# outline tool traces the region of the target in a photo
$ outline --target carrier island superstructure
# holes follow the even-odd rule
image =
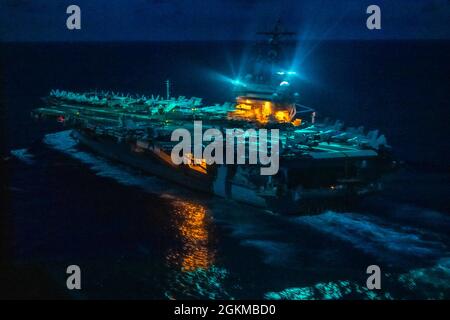
[[[387,143],[386,138],[376,130],[365,132],[363,127],[345,127],[341,121],[321,120],[316,111],[299,103],[299,97],[291,83],[297,72],[280,68],[278,61],[281,48],[281,37],[292,34],[282,30],[278,23],[273,31],[262,33],[269,36],[268,51],[257,54],[252,69],[245,76],[234,83],[235,101],[212,105],[203,104],[202,98],[170,97],[170,81],[165,82],[167,91],[164,97],[156,96],[140,96],[96,91],[79,93],[54,89],[43,100],[46,105],[33,111],[32,116],[36,118],[51,118],[72,129],[72,136],[82,145],[101,155],[139,169],[147,174],[155,175],[195,190],[280,212],[298,213],[304,205],[357,197],[380,190],[382,186],[382,176],[392,169],[391,148]],[[203,130],[210,129],[239,128],[243,130],[263,128],[279,130],[279,171],[274,175],[260,175],[260,165],[250,164],[210,164],[204,159],[188,154],[189,161],[175,165],[171,157],[171,151],[178,142],[171,141],[172,132],[179,127],[194,132],[194,121],[202,121]],[[244,143],[251,149],[250,141],[245,138]]]

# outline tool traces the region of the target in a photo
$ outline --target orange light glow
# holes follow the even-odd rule
[[[271,103],[266,101],[264,104],[264,106],[262,110],[262,115],[265,117],[267,117],[272,114],[272,105]]]
[[[199,204],[188,201],[181,200],[175,202],[176,210],[177,225],[183,245],[180,252],[171,252],[168,257],[168,259],[178,261],[183,272],[191,272],[200,269],[208,269],[214,262],[214,252],[209,251],[209,238],[207,226],[208,221],[206,208]]]
[[[248,104],[238,104],[236,108],[239,109],[247,110],[251,110],[252,108],[252,106]]]
[[[289,113],[287,110],[282,110],[284,111],[277,111],[275,114],[275,118],[280,122],[289,122],[290,118]]]
[[[242,120],[256,121],[262,124],[265,124],[269,122],[290,122],[293,115],[292,108],[293,110],[293,105],[277,105],[270,101],[264,101],[253,99],[244,98],[238,98],[235,110],[228,113],[228,117],[231,119]]]
[[[189,168],[190,168],[198,172],[205,174],[207,174],[207,166],[206,159],[195,158],[192,153],[189,153],[185,155],[185,157],[187,160]]]

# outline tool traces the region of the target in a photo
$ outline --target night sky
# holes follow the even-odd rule
[[[450,0],[310,0],[306,1],[282,0],[120,0],[0,0],[0,40],[5,41],[135,41],[243,40],[252,38],[255,30],[269,29],[279,16],[287,28],[297,32],[299,39],[450,39]],[[371,4],[376,4],[381,7],[382,17],[382,30],[370,31],[366,28],[366,7]],[[81,7],[82,17],[82,30],[71,31],[66,28],[66,9],[71,3]]]

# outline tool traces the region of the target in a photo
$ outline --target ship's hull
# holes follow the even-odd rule
[[[140,170],[145,173],[157,176],[188,187],[197,191],[204,192],[209,192],[211,189],[211,183],[201,179],[197,179],[194,184],[192,180],[192,176],[188,176],[158,161],[151,156],[138,154],[132,151],[130,145],[125,143],[119,143],[105,139],[101,139],[91,136],[80,130],[73,129],[71,135],[71,136],[81,144],[98,154],[110,159],[114,160]]]
[[[224,164],[217,167],[206,175],[196,173],[191,170],[186,171],[177,169],[161,161],[151,153],[137,153],[134,148],[134,144],[125,143],[99,137],[78,129],[74,129],[71,136],[81,144],[100,155],[138,169],[148,174],[157,176],[196,191],[225,198],[280,213],[295,214],[301,213],[304,209],[319,208],[326,204],[334,205],[380,190],[380,183],[370,183],[356,189],[350,185],[343,185],[338,188],[318,188],[287,190],[281,194],[277,192],[261,192],[260,188],[239,183],[230,178],[233,168]]]

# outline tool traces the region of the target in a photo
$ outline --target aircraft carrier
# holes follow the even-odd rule
[[[45,105],[32,111],[32,116],[37,119],[50,118],[60,122],[63,127],[72,128],[72,136],[82,145],[101,155],[139,169],[146,174],[155,175],[203,193],[211,194],[279,212],[300,213],[302,207],[355,198],[381,190],[383,176],[392,170],[395,164],[391,156],[391,148],[387,143],[386,138],[376,130],[365,132],[363,127],[346,127],[342,122],[322,119],[318,112],[301,104],[295,87],[296,71],[281,67],[282,39],[294,34],[283,30],[279,22],[272,31],[259,33],[269,37],[268,41],[258,45],[253,62],[245,76],[233,81],[235,101],[212,105],[204,104],[201,98],[171,97],[171,83],[167,79],[165,96],[140,96],[100,91],[84,92],[80,93],[53,89],[43,100]],[[211,164],[205,159],[196,157],[192,154],[186,155],[189,159],[182,164],[174,164],[170,153],[177,142],[171,140],[171,133],[180,127],[194,133],[194,121],[202,121],[203,130],[211,129],[238,128],[244,131],[263,128],[279,130],[279,171],[274,175],[260,175],[260,166],[245,161],[241,164]],[[261,141],[244,139],[243,143],[249,148],[257,148]]]

